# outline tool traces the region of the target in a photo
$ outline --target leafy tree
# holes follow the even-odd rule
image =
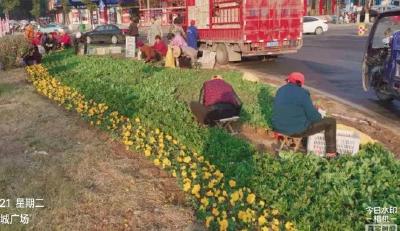
[[[9,18],[9,14],[11,10],[12,11],[16,7],[20,5],[20,0],[1,0],[0,3],[0,4],[3,9],[4,15],[5,13],[6,18]]]
[[[32,0],[32,10],[30,11],[31,13],[36,19],[39,18],[39,17],[41,13],[41,1],[39,0]]]

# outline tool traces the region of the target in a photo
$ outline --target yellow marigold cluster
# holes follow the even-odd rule
[[[93,125],[102,126],[118,136],[127,149],[134,148],[152,160],[155,165],[167,170],[181,181],[183,191],[192,196],[194,200],[198,202],[199,208],[205,215],[205,226],[223,231],[228,230],[231,224],[235,224],[235,228],[254,230],[279,230],[281,226],[290,231],[295,230],[294,225],[289,222],[283,223],[280,219],[279,211],[269,209],[264,201],[260,200],[250,189],[238,186],[237,182],[233,179],[226,179],[223,173],[217,167],[206,160],[203,156],[181,144],[172,135],[164,133],[160,128],[150,129],[138,118],[129,118],[116,111],[111,111],[108,105],[88,100],[83,95],[52,77],[42,65],[27,67],[28,78],[39,93],[55,101],[69,110],[73,109]]]

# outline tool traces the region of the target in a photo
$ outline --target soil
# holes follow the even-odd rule
[[[383,121],[387,121],[384,117],[376,113],[369,111],[358,109],[344,103],[338,101],[320,92],[315,91],[311,89],[311,94],[314,102],[318,102],[319,106],[329,112],[335,112],[329,115],[336,118],[337,122],[346,125],[353,127],[368,135],[375,140],[381,143],[398,158],[400,158],[400,135],[398,132],[400,128],[398,124],[387,122],[381,122]],[[246,127],[242,130],[241,135],[245,137],[262,149],[265,149],[269,151],[275,151],[274,147],[271,148],[271,145],[275,145],[275,141],[271,133],[268,131],[261,132],[254,128]],[[280,86],[284,84],[284,81],[277,79],[272,76],[262,75],[259,73],[247,70],[244,74],[244,78],[250,81],[264,82],[276,86]]]
[[[11,207],[0,209],[0,214],[29,214],[29,224],[23,225],[16,223],[8,225],[0,224],[1,230],[148,230],[204,230],[203,226],[197,223],[193,211],[173,177],[156,167],[142,155],[125,150],[125,147],[112,139],[105,133],[84,123],[76,113],[69,112],[37,94],[31,85],[25,81],[25,73],[22,68],[8,72],[0,72],[0,190],[1,198],[11,200]],[[43,199],[44,208],[28,209],[16,209],[14,205],[17,198],[38,198]]]

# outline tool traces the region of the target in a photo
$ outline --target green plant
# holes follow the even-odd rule
[[[88,99],[106,103],[111,109],[130,117],[139,116],[147,126],[161,129],[177,138],[189,148],[203,154],[205,158],[220,169],[228,179],[235,179],[239,187],[248,187],[255,191],[271,206],[278,209],[290,220],[294,220],[299,230],[361,230],[366,221],[366,207],[371,206],[400,205],[400,175],[399,161],[394,159],[393,155],[379,145],[368,146],[363,148],[358,155],[341,157],[333,161],[328,161],[315,156],[289,153],[276,157],[266,154],[257,153],[253,146],[243,140],[229,135],[220,129],[199,127],[193,118],[188,108],[187,103],[198,98],[198,92],[203,82],[216,73],[222,74],[227,81],[231,83],[245,104],[242,114],[243,122],[258,126],[268,127],[271,115],[274,89],[266,85],[243,81],[238,72],[227,72],[169,69],[160,68],[129,60],[117,60],[106,57],[83,57],[73,56],[71,51],[53,53],[44,61],[51,73],[62,82],[82,92]],[[400,222],[399,217],[396,222]]]
[[[8,35],[1,38],[0,39],[0,62],[3,68],[5,69],[9,69],[15,67],[19,65],[19,60],[28,50],[30,46],[29,42],[27,41],[23,35]]]

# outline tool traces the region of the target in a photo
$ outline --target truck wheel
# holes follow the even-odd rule
[[[227,64],[229,60],[228,59],[228,52],[226,46],[227,45],[220,43],[222,44],[218,44],[216,50],[216,62],[221,65],[225,65]]]
[[[86,41],[87,44],[91,44],[92,40],[91,37],[87,36]]]
[[[376,95],[380,102],[381,101],[383,103],[388,103],[392,101],[393,101],[394,97],[389,93],[386,92],[384,88],[376,88],[375,91]]]

